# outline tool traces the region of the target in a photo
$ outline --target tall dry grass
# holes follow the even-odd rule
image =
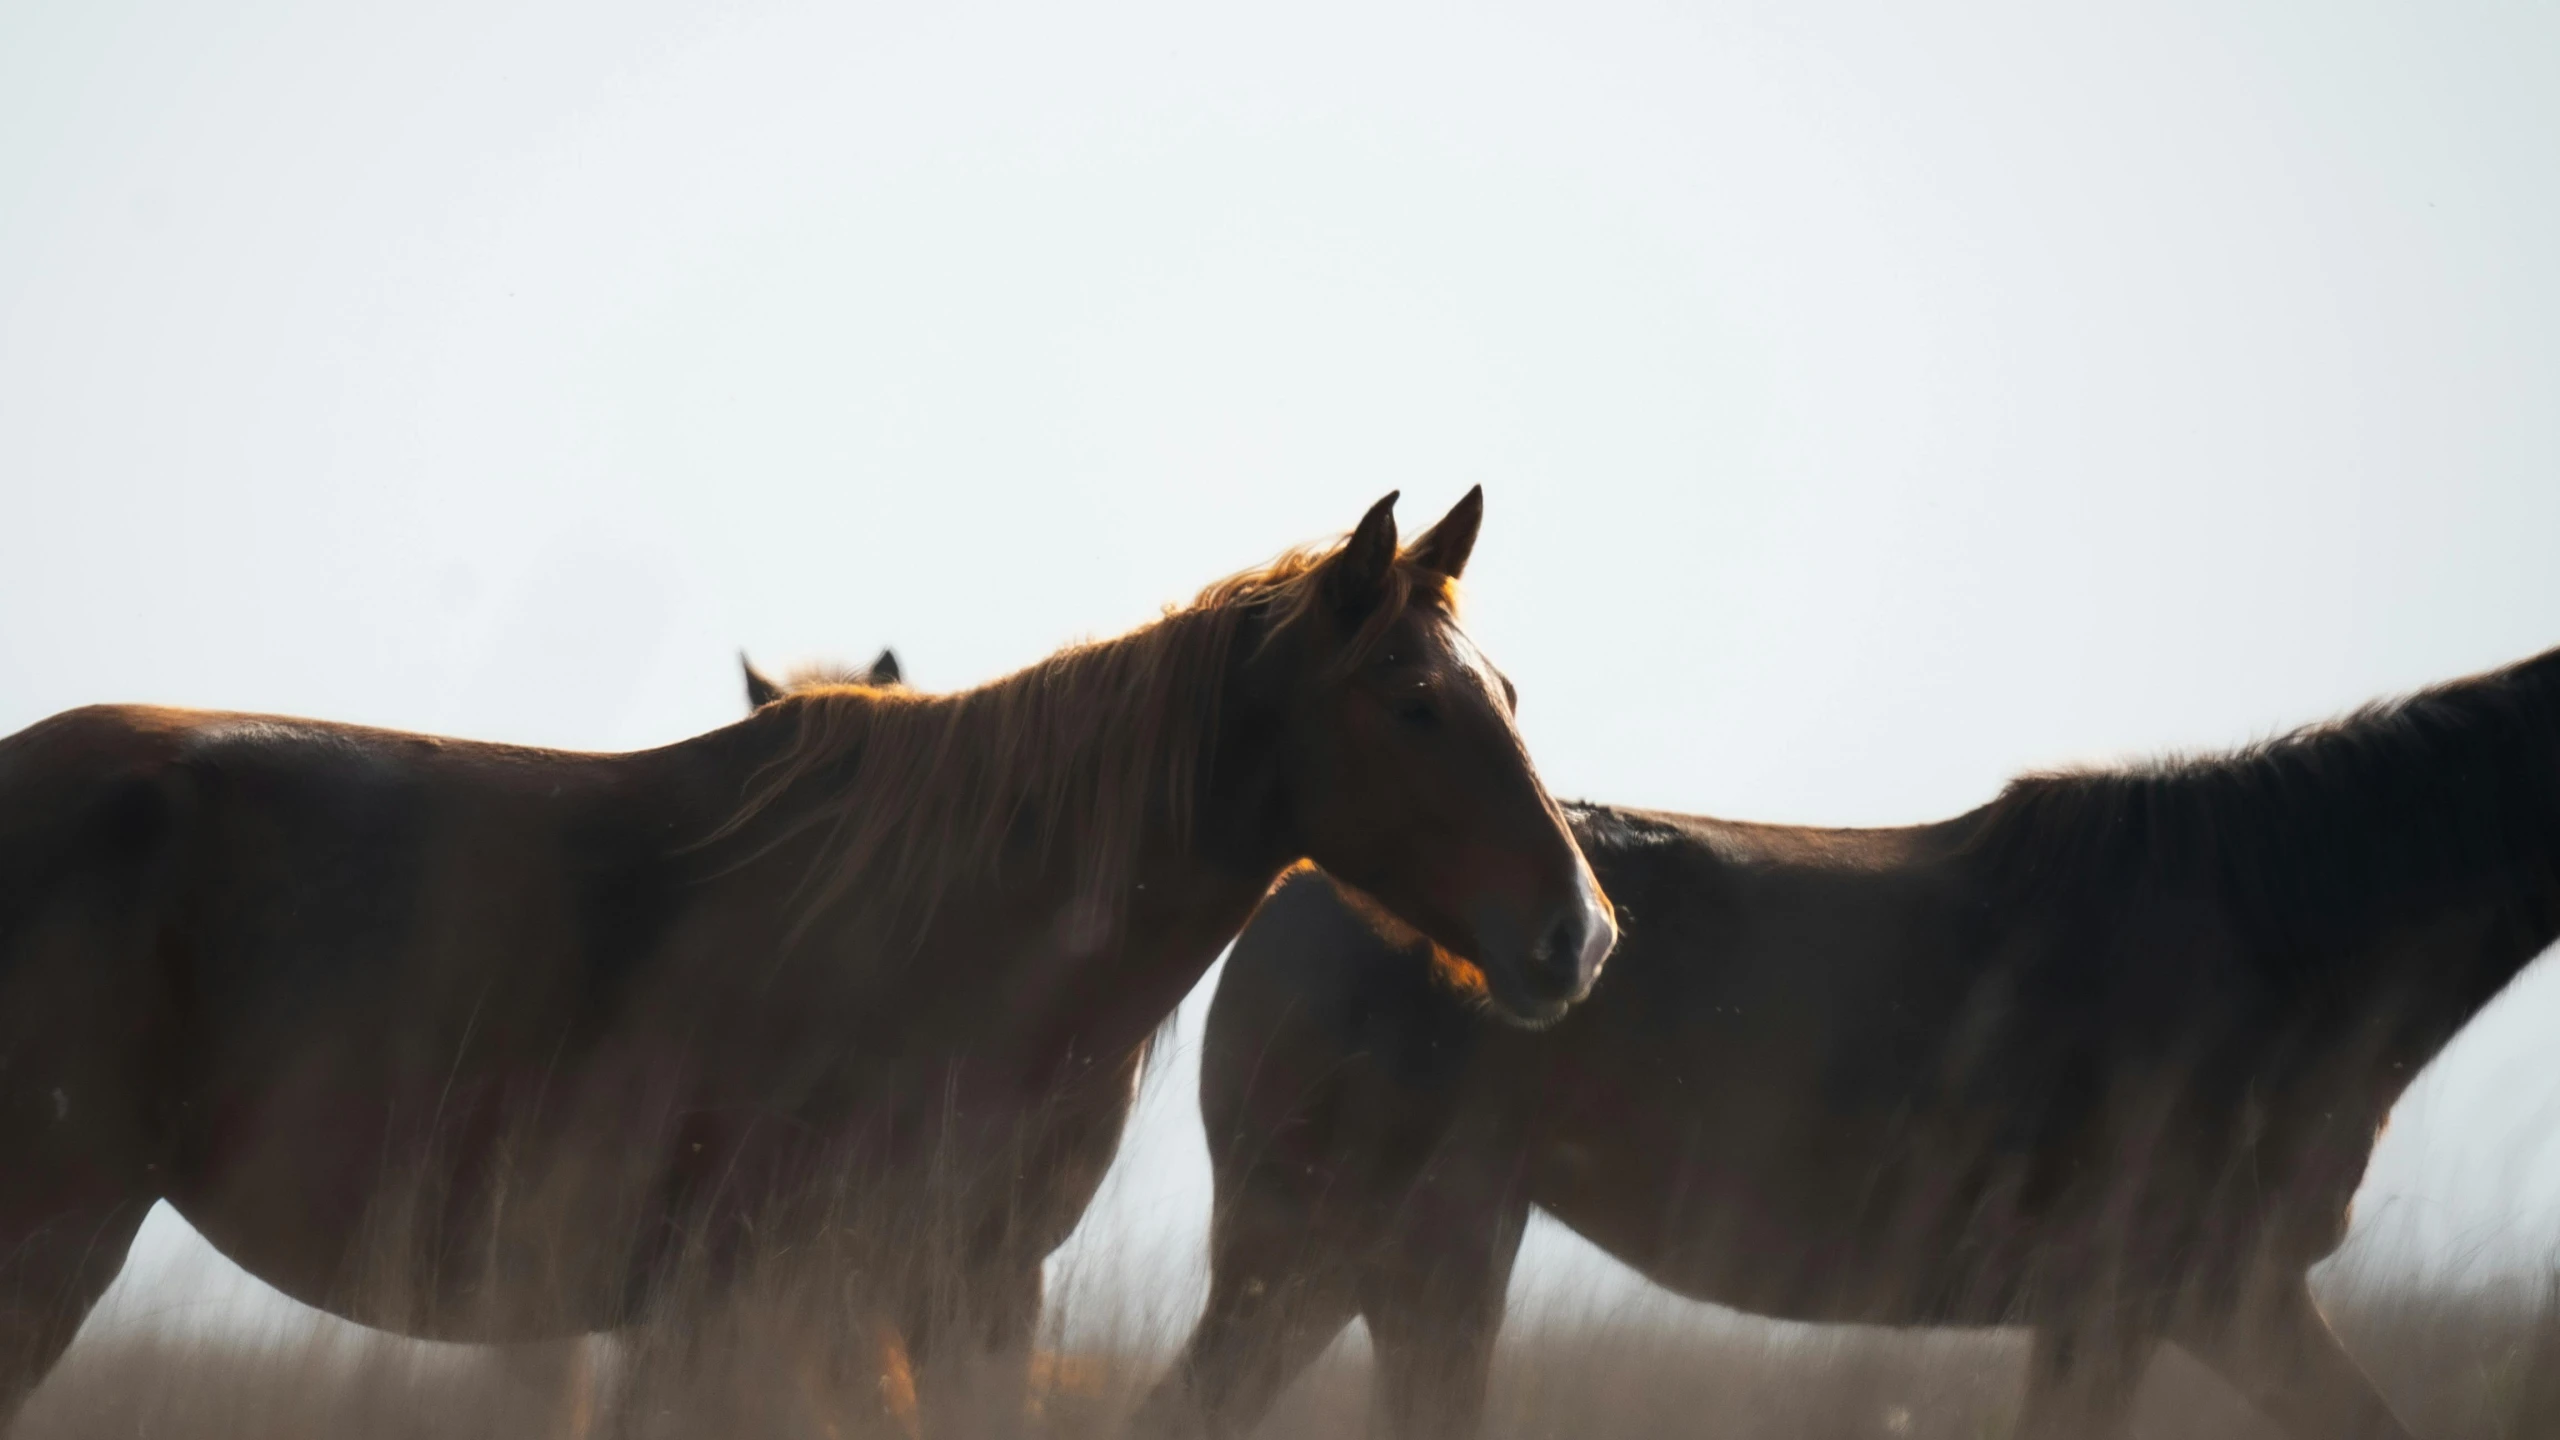
[[[504,1352],[397,1341],[342,1326],[285,1344],[141,1332],[84,1339],[21,1416],[18,1440],[118,1437],[157,1440],[572,1440],[576,1437],[834,1437],[902,1434],[893,1406],[815,1384],[805,1358],[824,1336],[759,1332],[752,1326],[709,1348],[688,1336],[686,1363],[672,1365],[664,1336],[634,1346]],[[1663,1312],[1527,1317],[1510,1327],[1496,1367],[1487,1434],[1495,1440],[1614,1440],[1692,1434],[1758,1440],[1977,1440],[2006,1435],[2019,1400],[2023,1342],[1999,1333],[1908,1334],[1758,1325],[1729,1318],[1685,1319]],[[2360,1288],[2330,1297],[2337,1327],[2420,1435],[2428,1440],[2512,1440],[2560,1436],[2560,1272],[2547,1281],[2456,1293]],[[1161,1365],[1160,1336],[1043,1355],[1041,1391],[1021,1433],[1070,1440],[1111,1437]],[[2140,1401],[2143,1434],[2209,1440],[2264,1440],[2277,1434],[2191,1360],[2164,1352]],[[1260,1434],[1277,1440],[1358,1434],[1365,1421],[1367,1361],[1355,1330],[1289,1391]]]

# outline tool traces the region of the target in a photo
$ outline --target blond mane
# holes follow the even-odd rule
[[[875,933],[920,938],[956,884],[995,877],[1000,863],[1023,863],[1025,880],[1046,868],[1058,843],[1074,845],[1076,895],[1093,903],[1100,936],[1116,935],[1141,846],[1151,833],[1186,844],[1216,731],[1220,697],[1239,634],[1255,612],[1269,617],[1264,645],[1310,617],[1318,607],[1321,567],[1341,546],[1290,550],[1264,566],[1215,582],[1190,603],[1119,637],[1069,647],[1013,674],[969,690],[936,695],[901,689],[830,687],[792,693],[766,708],[775,721],[795,727],[786,748],[754,777],[738,809],[712,838],[738,835],[755,823],[758,854],[816,828],[826,833],[804,894],[800,934],[819,913],[845,905]],[[1334,680],[1373,654],[1396,619],[1417,602],[1454,615],[1455,586],[1402,555],[1388,570],[1382,596],[1327,678]]]
[[[838,662],[822,661],[800,665],[787,672],[778,683],[778,688],[786,695],[849,689],[875,690],[889,688],[871,680],[868,669]]]

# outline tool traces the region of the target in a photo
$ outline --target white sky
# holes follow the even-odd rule
[[[614,748],[678,738],[736,713],[735,648],[775,662],[897,647],[923,685],[962,685],[1110,630],[1403,487],[1416,524],[1480,481],[1490,508],[1471,588],[1472,629],[1520,685],[1531,743],[1560,793],[1750,818],[1896,824],[1960,811],[2021,767],[2230,743],[2560,643],[2560,8],[2524,5],[1750,6],[1275,7],[1265,20],[1193,7],[528,4],[381,6],[0,1],[0,731],[100,698],[266,709],[533,742]],[[2457,1045],[2400,1113],[2362,1208],[2401,1266],[2543,1258],[2560,1240],[2560,972],[2533,977]],[[1207,1189],[1184,1068],[1158,1091],[1095,1232],[1150,1276],[1195,1264]],[[125,1300],[163,1313],[227,1283],[165,1215],[148,1233]],[[1600,1269],[1545,1233],[1532,1286],[1579,1287]]]

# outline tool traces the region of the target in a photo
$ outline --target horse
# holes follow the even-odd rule
[[[742,653],[739,658],[750,712],[797,692],[849,686],[879,689],[903,687],[903,671],[894,651],[884,648],[868,668],[860,669],[824,662],[800,667],[779,682],[763,673]]]
[[[2339,1247],[2376,1136],[2410,1080],[2560,932],[2560,650],[2226,755],[2020,778],[1970,814],[1904,829],[1815,829],[1573,803],[1566,812],[1625,929],[1604,981],[1568,1020],[1539,1031],[1486,1023],[1475,967],[1311,875],[1275,894],[1234,946],[1207,1016],[1199,1094],[1215,1181],[1210,1296],[1189,1342],[1141,1411],[1150,1431],[1236,1433],[1356,1314],[1375,1344],[1372,1425],[1412,1437],[1476,1430],[1510,1270],[1533,1205],[1677,1295],[1789,1321],[1909,1327],[2031,1327],[2022,1437],[2123,1436],[2146,1364],[2164,1341],[2186,1349],[2303,1440],[2409,1434],[2324,1321],[2304,1272]]]
[[[812,1289],[897,1327],[927,1373],[967,1374],[967,1357],[1020,1347],[1024,1317],[917,1257],[968,1265],[1008,1249],[1017,1134],[1061,1083],[1154,1029],[1294,863],[1312,858],[1484,970],[1501,1005],[1559,1015],[1585,993],[1615,937],[1607,904],[1513,728],[1509,686],[1458,626],[1454,593],[1483,513],[1478,491],[1403,548],[1388,495],[1337,545],[1293,550],[1120,637],[1066,649],[1009,677],[949,695],[854,687],[785,698],[707,735],[627,755],[538,750],[295,719],[126,705],[71,710],[0,741],[0,1413],[15,1411],[114,1276],[147,1209],[163,1199],[230,1260],[287,1295],[362,1324],[420,1338],[505,1343],[621,1329],[777,1270],[825,1273]]]
[[[1094,1057],[1094,1064],[1064,1079],[1032,1119],[1040,1134],[1026,1149],[1043,1157],[1043,1163],[1018,1177],[1011,1222],[1020,1241],[1003,1252],[1014,1268],[1004,1273],[978,1273],[960,1277],[1005,1295],[1035,1320],[1044,1296],[1044,1259],[1067,1239],[1090,1207],[1119,1148],[1150,1059],[1167,1040],[1173,1016],[1120,1055]],[[740,661],[750,711],[790,696],[846,686],[889,688],[903,685],[903,671],[893,651],[884,649],[866,669],[825,662],[801,666],[776,681],[741,654]],[[1063,1387],[1091,1392],[1095,1384],[1061,1356],[1025,1349],[1003,1357],[1026,1367],[1025,1374],[1003,1376],[998,1393],[1041,1393]],[[906,1429],[912,1417],[911,1361],[900,1350],[889,1349],[882,1360],[891,1417]]]
[[[552,1342],[512,1345],[500,1352],[500,1370],[506,1384],[548,1398],[552,1430],[572,1440],[581,1440],[592,1430],[599,1407],[597,1364],[582,1335]],[[750,713],[789,694],[843,687],[903,688],[903,670],[893,650],[884,647],[867,668],[832,662],[805,663],[778,680],[759,669],[743,651],[738,656]],[[914,1436],[920,1426],[910,1365],[901,1339],[884,1326],[871,1327],[880,1342],[880,1374],[872,1378],[888,1427],[903,1435]],[[802,1368],[797,1389],[815,1411],[830,1408],[842,1371],[855,1369],[836,1355],[836,1365]],[[1025,1354],[1035,1365],[1039,1356]]]

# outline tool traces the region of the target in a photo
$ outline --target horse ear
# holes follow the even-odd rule
[[[902,684],[902,668],[893,650],[884,647],[867,672],[865,683],[876,688]]]
[[[760,672],[742,651],[739,658],[744,675],[747,698],[752,711],[783,697],[784,692],[781,686]]]
[[[1393,511],[1399,492],[1390,492],[1371,507],[1339,550],[1325,561],[1320,579],[1325,599],[1342,615],[1362,614],[1377,603],[1397,554],[1397,534]]]
[[[1443,518],[1418,537],[1405,551],[1406,558],[1421,568],[1454,581],[1461,576],[1475,544],[1483,514],[1482,490],[1479,485],[1470,489]]]

